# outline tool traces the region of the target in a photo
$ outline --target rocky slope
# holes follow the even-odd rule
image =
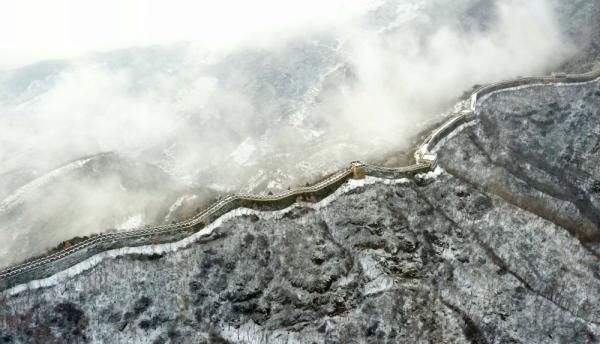
[[[241,47],[223,55],[186,43],[110,51],[71,60],[42,62],[14,70],[0,70],[0,268],[39,254],[64,241],[114,228],[164,224],[184,219],[214,196],[234,192],[275,193],[319,179],[357,159],[397,167],[408,160],[396,152],[406,151],[417,134],[442,119],[437,115],[472,85],[520,76],[546,74],[556,70],[577,71],[589,70],[598,55],[600,2],[593,0],[559,1],[431,0],[385,0],[372,2],[349,33],[318,29],[286,40],[276,47]],[[90,172],[83,167],[56,179],[57,168],[104,152],[115,152],[111,162],[124,168]],[[125,185],[131,171],[146,179],[159,181],[132,187]],[[4,204],[17,198],[24,187],[31,191],[18,207],[4,209]],[[529,4],[555,3],[559,8],[554,15]],[[36,190],[28,186],[45,181],[44,187]],[[514,11],[507,11],[505,4],[512,4]]]
[[[579,73],[587,71],[598,65],[600,53],[600,22],[596,19],[600,14],[600,5],[596,2],[590,2],[583,0],[573,0],[575,1],[564,2],[564,1],[557,3],[559,10],[562,14],[560,19],[573,42],[578,48],[578,54],[564,64],[561,69],[566,71]]]
[[[131,256],[105,260],[97,266],[54,287],[3,295],[0,301],[0,342],[143,342],[154,343],[207,342],[283,342],[350,343],[357,342],[556,343],[594,343],[600,341],[600,270],[599,266],[600,210],[600,81],[581,85],[532,87],[490,95],[479,104],[477,119],[438,145],[440,168],[436,174],[391,182],[372,179],[346,186],[324,204],[301,204],[281,212],[246,215],[226,221],[209,236],[186,249],[162,255]]]

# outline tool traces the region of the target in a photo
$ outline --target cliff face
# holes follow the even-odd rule
[[[0,340],[7,342],[174,342],[457,342],[590,343],[600,341],[600,245],[600,81],[580,85],[531,87],[493,94],[479,103],[476,119],[437,145],[440,169],[412,180],[386,181],[372,178],[346,185],[326,201],[318,204],[303,203],[281,212],[255,213],[227,220],[207,237],[185,249],[164,255],[128,256],[102,261],[99,265],[53,287],[3,295],[0,300]]]

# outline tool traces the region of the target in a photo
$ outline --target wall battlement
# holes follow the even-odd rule
[[[0,292],[4,291],[29,282],[47,278],[106,251],[116,249],[170,243],[182,240],[196,233],[225,214],[239,208],[245,208],[262,211],[282,210],[299,201],[319,201],[331,194],[350,179],[359,179],[369,176],[388,179],[411,178],[418,174],[430,172],[437,166],[437,156],[432,150],[442,139],[462,125],[476,118],[478,102],[482,100],[484,96],[518,87],[555,84],[581,83],[593,81],[600,78],[600,70],[579,75],[567,74],[556,74],[546,77],[522,78],[490,84],[475,90],[470,97],[469,108],[458,112],[430,134],[415,152],[415,164],[408,166],[394,168],[371,165],[358,161],[352,162],[348,168],[342,169],[311,186],[299,187],[280,194],[266,196],[262,195],[238,194],[224,196],[200,212],[192,218],[178,223],[145,228],[139,228],[117,233],[101,233],[90,237],[61,251],[34,258],[22,263],[0,270]]]

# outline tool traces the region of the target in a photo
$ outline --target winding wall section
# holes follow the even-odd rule
[[[478,101],[485,96],[496,92],[521,86],[588,82],[600,78],[600,70],[591,72],[577,75],[555,74],[551,76],[526,78],[500,82],[481,87],[472,93],[468,107],[458,112],[430,134],[415,152],[415,164],[403,167],[393,168],[371,165],[356,161],[351,163],[349,167],[339,171],[311,186],[297,188],[280,194],[267,196],[244,194],[229,195],[221,198],[192,218],[178,223],[147,228],[140,228],[118,233],[104,233],[92,236],[64,250],[32,259],[20,264],[0,270],[0,292],[31,281],[47,278],[100,253],[114,249],[168,243],[181,240],[199,231],[225,214],[235,209],[246,208],[257,210],[278,210],[286,208],[300,200],[321,200],[332,193],[350,178],[360,178],[365,175],[389,179],[394,179],[410,177],[433,170],[438,159],[432,151],[437,143],[457,128],[475,118]]]

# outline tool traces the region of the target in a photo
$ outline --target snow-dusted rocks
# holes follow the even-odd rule
[[[600,339],[600,316],[597,305],[600,295],[598,221],[600,178],[597,161],[600,157],[600,82],[569,86],[539,86],[494,94],[478,105],[476,120],[436,146],[439,168],[427,175],[392,182],[375,179],[352,180],[334,196],[316,204],[300,203],[277,213],[246,213],[215,225],[210,234],[175,251],[166,250],[150,254],[121,255],[99,261],[95,267],[54,285],[4,295],[0,301],[0,338],[18,343],[38,340],[72,342],[274,342],[462,342],[589,343]]]

